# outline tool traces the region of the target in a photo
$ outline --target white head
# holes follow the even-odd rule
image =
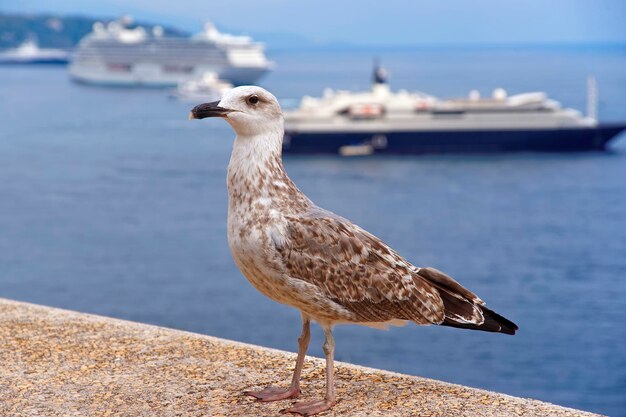
[[[190,114],[190,119],[202,119],[208,117],[222,117],[233,127],[239,137],[246,137],[271,134],[278,134],[282,141],[283,129],[283,118],[280,106],[276,98],[270,93],[264,89],[256,86],[241,86],[228,91],[220,101],[201,104],[193,108]]]

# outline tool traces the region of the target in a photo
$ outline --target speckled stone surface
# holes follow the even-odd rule
[[[191,333],[7,300],[0,299],[0,417],[82,416],[278,416],[280,410],[290,405],[290,400],[263,404],[241,394],[242,389],[253,389],[269,385],[287,386],[295,360],[294,354]],[[534,400],[528,400],[436,381],[337,362],[337,391],[339,402],[333,409],[322,416],[590,416],[595,415]],[[313,358],[306,361],[303,373],[301,400],[322,395],[324,380],[323,360]]]

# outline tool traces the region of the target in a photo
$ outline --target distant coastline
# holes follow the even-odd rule
[[[48,14],[6,14],[0,13],[0,49],[16,47],[26,40],[35,37],[40,47],[51,48],[71,49],[86,35],[92,31],[93,24],[98,21],[108,22],[116,19],[118,17],[108,18],[101,18],[82,16],[59,16]],[[189,36],[187,32],[168,26],[163,26],[164,33],[169,36]],[[151,28],[157,24],[141,22],[136,25]]]
[[[463,43],[437,43],[421,42],[402,44],[386,44],[368,45],[337,41],[331,42],[318,42],[297,34],[284,32],[262,32],[257,33],[245,33],[260,41],[265,43],[269,52],[313,52],[317,51],[332,52],[362,52],[367,53],[400,52],[415,50],[487,50],[491,49],[562,50],[598,52],[605,51],[626,50],[626,43],[616,42],[564,43],[495,43],[491,44]],[[93,24],[97,21],[108,22],[120,17],[99,17],[75,15],[29,14],[0,13],[0,49],[14,48],[30,37],[35,37],[41,47],[71,49],[87,34],[91,32]],[[157,22],[149,22],[138,20],[135,25],[151,28],[157,25],[163,26],[165,34],[169,36],[189,36],[193,31],[166,25],[161,25]],[[239,29],[225,26],[228,32],[241,33]],[[219,22],[215,22],[219,28],[223,26]]]

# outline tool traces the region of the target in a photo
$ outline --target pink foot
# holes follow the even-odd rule
[[[293,398],[298,398],[300,391],[298,388],[293,388],[283,389],[275,387],[268,387],[260,391],[244,391],[243,394],[255,397],[260,401],[265,402],[275,401]]]
[[[279,412],[284,413],[290,413],[299,414],[306,417],[314,415],[330,409],[335,403],[324,399],[307,402],[302,402],[294,404],[291,408],[282,410]]]

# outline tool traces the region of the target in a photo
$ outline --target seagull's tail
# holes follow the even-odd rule
[[[484,306],[484,302],[474,294],[462,286],[452,278],[445,274],[433,268],[421,268],[418,273],[419,276],[426,280],[437,289],[443,301],[445,317],[441,325],[459,328],[501,333],[513,335],[519,327],[512,322]]]
[[[457,321],[454,321],[446,317],[441,325],[459,328],[492,332],[514,335],[518,329],[518,326],[514,323],[484,306],[479,306],[479,307],[483,314],[484,320],[482,324],[465,323],[461,323]]]

